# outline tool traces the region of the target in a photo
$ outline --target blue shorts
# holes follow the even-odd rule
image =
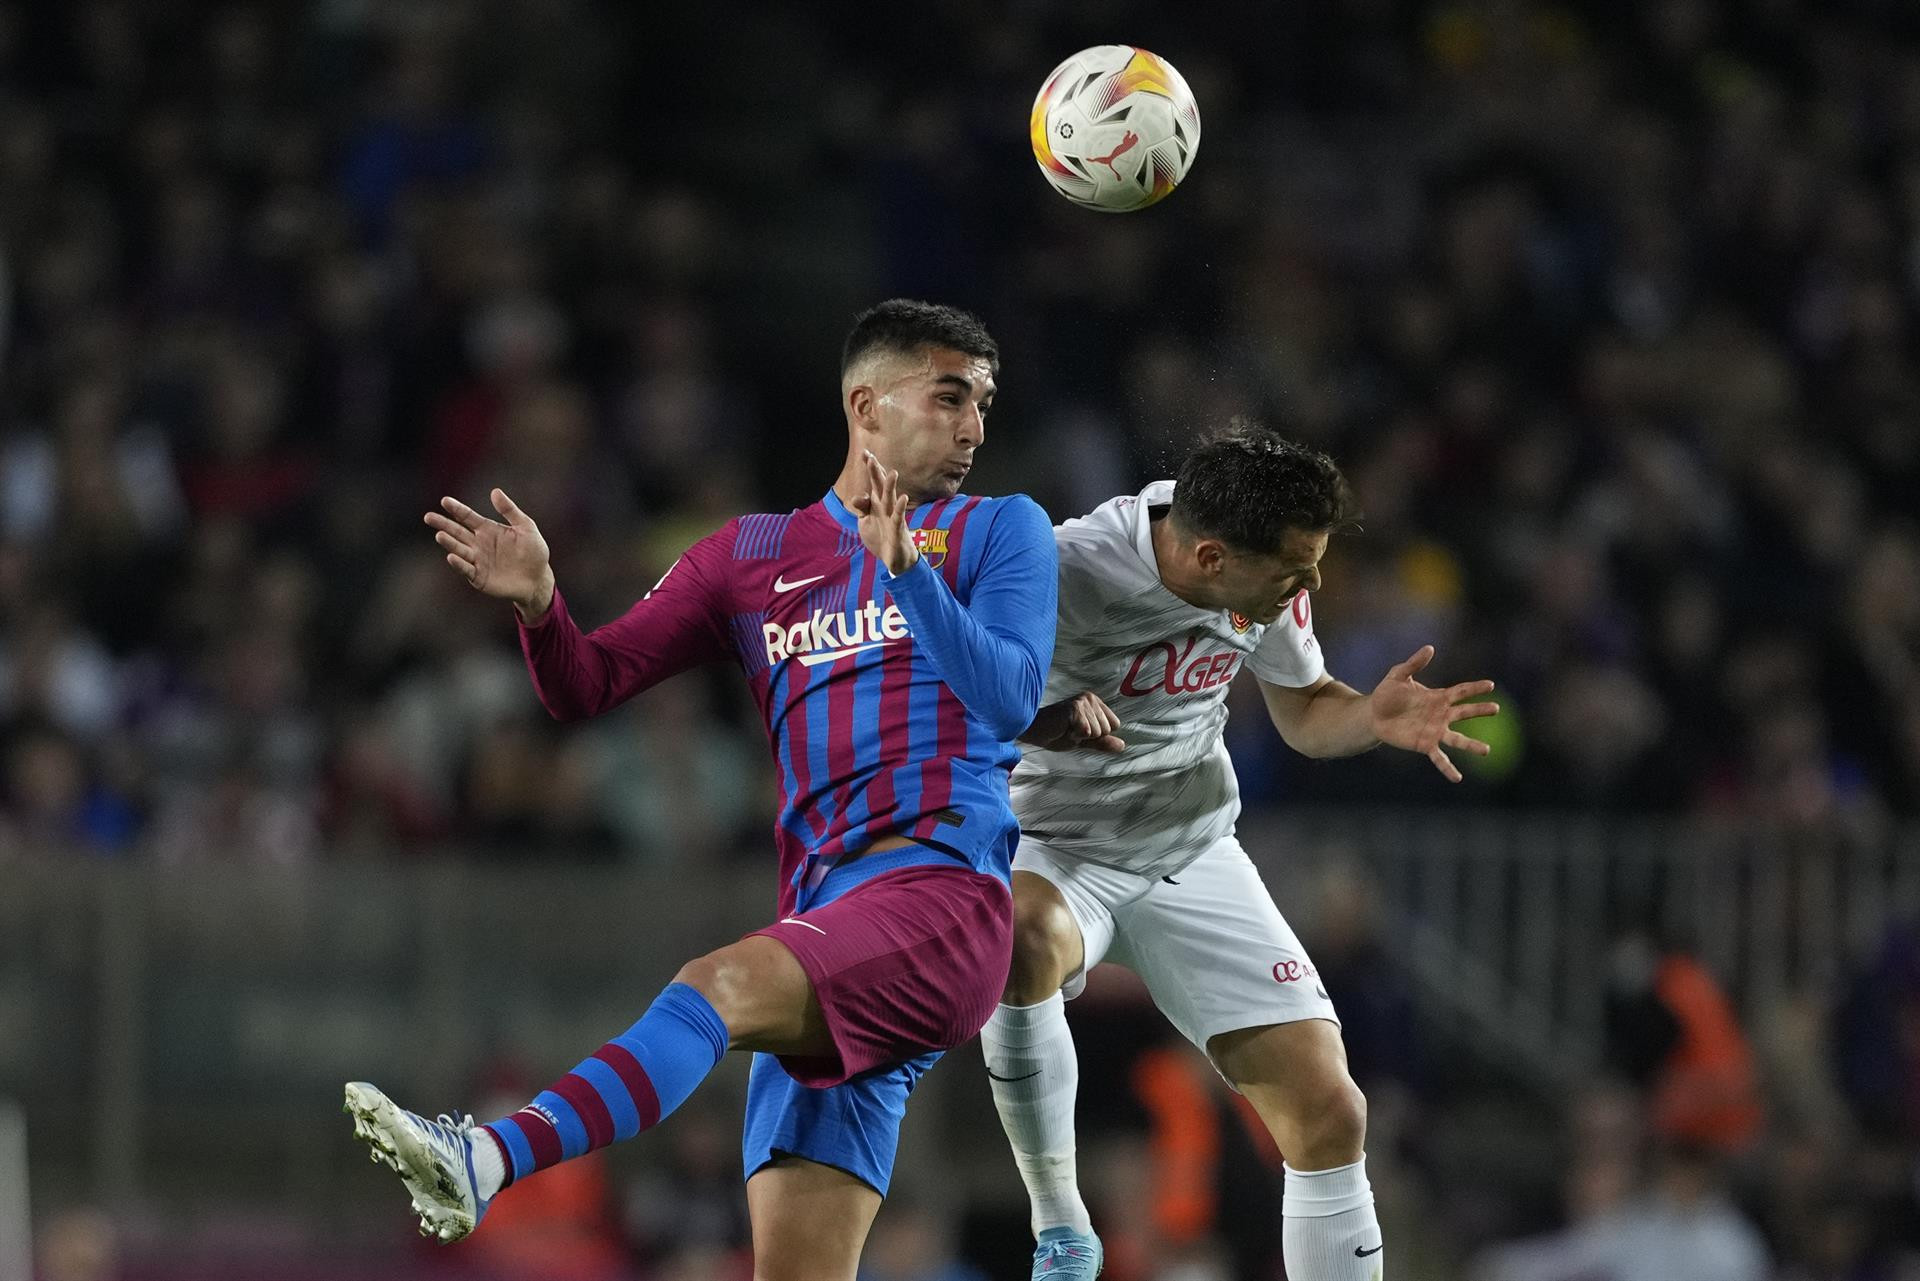
[[[981,1002],[937,1028],[896,1028],[906,1004],[919,1009],[945,1009],[942,1001],[908,992],[900,1010],[869,1010],[846,1032],[843,1004],[868,999],[891,1009],[883,965],[865,950],[855,949],[860,994],[850,995],[836,986],[837,966],[819,953],[828,936],[787,923],[760,932],[776,936],[801,958],[842,1051],[831,1070],[805,1060],[785,1063],[772,1054],[753,1054],[743,1133],[743,1171],[748,1179],[782,1153],[846,1171],[886,1195],[908,1097],[920,1078],[945,1052],[936,1046],[959,1044],[973,1035],[999,999],[1010,956],[1011,913],[1003,882],[991,897],[999,909],[992,921],[977,922],[950,907],[945,895],[931,896],[941,915],[967,924],[968,956],[977,951],[993,962],[976,964]],[[799,919],[828,919],[811,916],[864,885],[897,887],[908,883],[914,862],[941,869],[970,894],[981,877],[967,873],[943,852],[921,848],[883,859],[864,859],[829,873]],[[920,982],[935,973],[946,987],[969,987],[954,977],[969,968],[944,955],[930,958],[906,949],[891,959],[919,973]],[[862,941],[846,922],[830,922],[833,942]],[[868,922],[883,935],[889,917]],[[865,1040],[854,1034],[865,1030],[876,1033]],[[895,1058],[906,1046],[911,1057]]]
[[[769,1054],[755,1053],[750,1076],[743,1139],[744,1173],[749,1178],[780,1154],[789,1154],[846,1171],[883,1195],[887,1194],[907,1099],[918,1080],[942,1055],[932,1052],[893,1065],[877,1068],[833,1086],[821,1088],[801,1085]]]

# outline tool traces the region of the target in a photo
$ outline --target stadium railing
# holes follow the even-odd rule
[[[358,1175],[335,1114],[340,1081],[365,1076],[427,1106],[472,1106],[479,1081],[504,1061],[542,1072],[626,1024],[679,962],[762,923],[773,890],[770,873],[734,858],[651,869],[526,860],[511,867],[449,858],[276,868],[229,860],[176,868],[50,852],[8,865],[0,901],[0,1096],[22,1104],[35,1142],[35,1191],[116,1203],[158,1196],[337,1202],[386,1190]],[[1364,906],[1424,1017],[1454,1025],[1544,1094],[1589,1074],[1601,1058],[1609,948],[1624,930],[1651,927],[1686,941],[1753,1019],[1805,985],[1828,985],[1876,945],[1892,920],[1920,915],[1920,827],[1843,833],[1609,817],[1296,809],[1243,815],[1241,838],[1311,948],[1337,883]],[[976,1166],[1003,1192],[1005,1152],[976,1083],[950,1071],[928,1078],[901,1162],[935,1161],[959,1179]]]

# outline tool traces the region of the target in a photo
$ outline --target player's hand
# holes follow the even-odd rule
[[[865,460],[870,492],[855,499],[852,505],[857,514],[860,538],[869,553],[879,559],[894,577],[904,573],[920,558],[906,520],[911,504],[910,497],[899,491],[898,471],[883,468],[871,451],[865,451]]]
[[[1020,736],[1020,740],[1048,750],[1064,750],[1086,749],[1108,754],[1117,754],[1125,751],[1126,743],[1119,737],[1120,719],[1097,694],[1087,691],[1073,697],[1041,708],[1029,729]]]
[[[440,500],[445,513],[427,512],[424,522],[435,530],[435,540],[446,553],[447,563],[479,592],[513,603],[523,622],[538,622],[551,606],[555,582],[549,562],[549,548],[535,523],[499,488],[492,489],[490,498],[505,523],[487,518],[450,496]]]
[[[1383,743],[1425,755],[1448,780],[1459,783],[1463,777],[1448,753],[1448,749],[1485,757],[1490,750],[1487,744],[1456,731],[1451,727],[1462,720],[1498,714],[1498,704],[1490,702],[1464,702],[1492,692],[1495,682],[1488,680],[1463,683],[1443,689],[1432,689],[1414,679],[1432,660],[1435,650],[1428,644],[1391,669],[1369,697],[1372,733]]]

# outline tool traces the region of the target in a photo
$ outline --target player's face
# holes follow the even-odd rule
[[[1329,531],[1312,531],[1288,529],[1279,553],[1265,554],[1240,553],[1227,548],[1221,556],[1215,584],[1225,606],[1263,625],[1274,623],[1287,611],[1297,593],[1318,591],[1321,584],[1319,565],[1329,543]]]
[[[903,365],[888,383],[879,389],[875,408],[878,430],[872,447],[883,466],[898,469],[902,488],[917,504],[951,497],[959,491],[972,464],[974,451],[984,442],[985,420],[997,390],[988,361],[948,349],[932,349],[919,361]]]

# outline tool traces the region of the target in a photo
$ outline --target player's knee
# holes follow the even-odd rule
[[[702,994],[732,1033],[752,1032],[750,1002],[753,984],[751,973],[726,949],[721,949],[688,962],[675,974],[673,982],[690,986]]]
[[[713,953],[686,962],[675,974],[672,981],[695,988],[717,1006],[725,968]]]
[[[1031,1004],[1045,1000],[1061,987],[1067,977],[1076,927],[1070,913],[1061,904],[1039,901],[1019,904],[1014,924],[1012,959],[1006,993],[1010,1004]]]
[[[1346,1073],[1342,1072],[1300,1098],[1296,1121],[1305,1141],[1300,1168],[1327,1168],[1359,1160],[1364,1150],[1367,1121],[1367,1104],[1364,1094]]]

